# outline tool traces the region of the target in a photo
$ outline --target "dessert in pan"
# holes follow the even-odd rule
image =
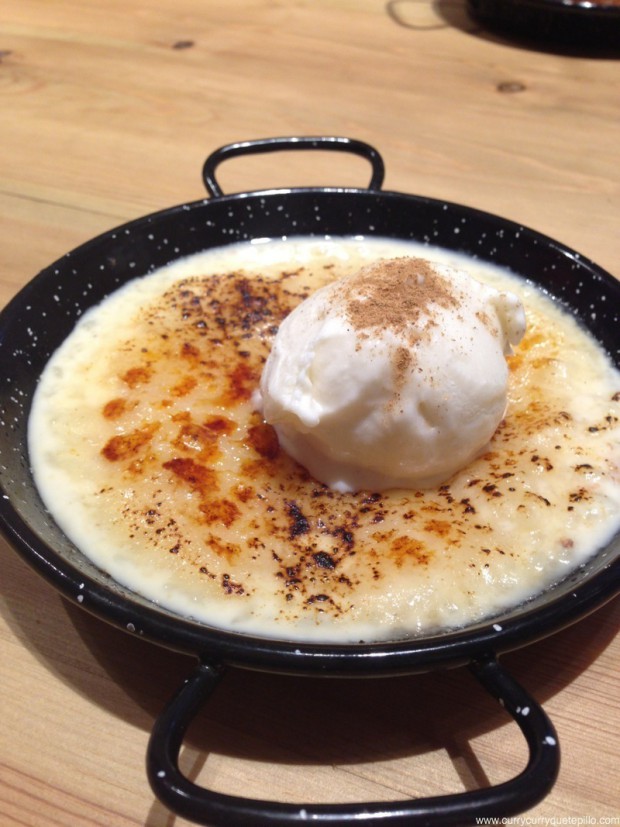
[[[291,639],[350,642],[396,639],[460,628],[523,602],[562,578],[602,547],[619,528],[620,500],[618,420],[620,377],[594,340],[538,290],[502,270],[417,244],[364,238],[355,241],[331,237],[241,245],[188,258],[132,282],[85,315],[48,364],[39,383],[30,420],[30,455],[36,484],[53,516],[77,547],[120,582],[180,614],[233,630]]]
[[[558,771],[557,736],[542,709],[505,671],[495,656],[576,621],[617,593],[620,580],[618,522],[618,281],[578,253],[533,231],[467,207],[380,189],[384,168],[376,149],[346,138],[294,138],[251,142],[222,148],[208,158],[204,173],[211,198],[145,217],[92,240],[41,272],[2,312],[0,346],[4,376],[0,406],[0,515],[3,531],[19,553],[69,599],[132,634],[199,657],[195,673],[156,724],[148,753],[149,778],[157,795],[173,810],[200,823],[295,824],[301,819],[393,818],[457,824],[523,811],[547,793]],[[500,699],[527,738],[531,758],[523,773],[500,787],[410,802],[323,806],[250,801],[199,789],[180,774],[177,759],[185,727],[229,665],[307,674],[386,675],[468,664],[483,686]],[[319,147],[360,154],[373,166],[368,189],[307,188],[223,195],[213,174],[222,161],[243,153]]]

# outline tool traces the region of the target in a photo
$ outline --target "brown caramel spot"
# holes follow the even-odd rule
[[[163,467],[168,470],[188,484],[192,489],[199,490],[203,490],[209,488],[213,489],[217,487],[217,474],[214,470],[194,461],[193,459],[177,457],[163,463]]]
[[[178,422],[189,423],[193,420],[189,411],[182,411],[172,415],[169,419],[173,422]]]
[[[253,487],[240,485],[236,490],[235,495],[239,501],[243,503],[247,503],[250,499],[256,495],[256,491]]]
[[[263,457],[272,460],[278,456],[280,448],[278,438],[275,430],[271,425],[265,424],[260,424],[249,429],[248,434],[248,441],[252,448]]]
[[[227,406],[231,406],[250,399],[255,389],[260,378],[260,374],[246,363],[241,362],[227,375],[228,387],[221,399],[221,403]]]
[[[207,524],[219,523],[229,528],[240,515],[240,511],[236,504],[230,500],[224,499],[217,499],[213,500],[206,500],[198,507]]]
[[[132,389],[149,382],[152,377],[152,368],[145,366],[128,369],[120,378],[126,384]]]
[[[213,459],[219,452],[217,435],[205,427],[192,423],[187,423],[181,427],[176,438],[171,444],[177,449],[199,453],[202,459]]]
[[[171,395],[179,398],[188,395],[197,385],[197,378],[188,375],[186,376],[172,388],[170,390]]]
[[[105,404],[102,411],[103,416],[107,419],[117,419],[124,414],[128,407],[127,400],[122,398],[115,398]]]
[[[207,540],[208,545],[211,550],[221,558],[225,558],[231,561],[241,553],[241,549],[239,545],[225,541],[215,535],[210,534]],[[223,578],[228,578],[228,575],[223,575]]]
[[[112,437],[103,448],[101,452],[104,457],[113,462],[126,459],[136,454],[151,441],[152,437],[159,427],[159,423],[152,423],[142,428],[137,429],[127,434],[119,435]]]
[[[236,426],[235,422],[224,417],[214,415],[207,418],[203,423],[203,427],[219,435],[230,435],[234,430]]]
[[[448,536],[452,529],[452,524],[444,520],[434,519],[428,521],[424,526],[425,530],[438,536],[444,538]]]
[[[427,548],[423,542],[414,537],[410,537],[402,535],[391,542],[390,547],[390,553],[396,564],[400,568],[406,562],[424,564],[428,564],[432,554]]]
[[[196,346],[191,343],[186,341],[182,346],[180,352],[181,357],[187,359],[195,360],[199,359],[200,355],[200,350]]]

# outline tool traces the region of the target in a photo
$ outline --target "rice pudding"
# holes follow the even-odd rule
[[[620,376],[592,337],[540,290],[500,269],[449,252],[405,242],[375,239],[299,239],[242,244],[195,255],[131,282],[84,315],[46,367],[35,395],[29,423],[29,451],[36,484],[55,521],[85,555],[123,584],[175,612],[221,628],[285,639],[346,642],[394,639],[461,627],[490,617],[541,592],[584,562],[614,535],[620,525]],[[517,294],[526,308],[527,332],[509,361],[508,409],[485,452],[438,487],[416,490],[339,492],[319,483],[281,448],[274,429],[264,422],[254,403],[262,371],[281,320],[316,289],[378,259],[413,255],[465,269],[480,281]]]

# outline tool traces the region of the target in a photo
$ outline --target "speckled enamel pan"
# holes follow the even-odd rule
[[[502,668],[496,655],[541,638],[581,618],[617,594],[620,589],[620,536],[589,562],[546,593],[489,621],[460,631],[382,644],[303,644],[232,633],[184,619],[117,584],[87,560],[60,531],[46,511],[33,484],[28,462],[26,425],[33,392],[47,360],[72,329],[79,315],[128,280],[149,272],[179,257],[246,239],[300,235],[364,235],[411,239],[444,247],[503,265],[540,285],[580,319],[619,365],[620,361],[620,283],[578,253],[531,230],[471,208],[412,195],[381,191],[384,169],[381,157],[372,147],[349,138],[278,138],[231,145],[217,150],[206,161],[203,172],[209,198],[149,215],[91,240],[42,271],[6,307],[0,317],[0,527],[17,551],[67,598],[114,625],[158,644],[198,656],[197,668],[155,724],[148,750],[148,774],[155,793],[172,811],[196,823],[214,825],[347,824],[363,820],[365,824],[466,825],[481,817],[506,817],[530,808],[550,791],[560,766],[556,733],[542,709]],[[180,773],[177,763],[183,735],[197,709],[209,696],[228,664],[247,668],[316,675],[380,676],[421,672],[437,668],[467,666],[489,692],[499,699],[522,730],[529,747],[529,763],[519,776],[499,786],[447,796],[405,801],[338,805],[284,804],[228,796],[197,787]],[[236,155],[295,149],[325,149],[359,154],[369,161],[373,172],[368,189],[298,188],[223,195],[215,177],[217,166]]]

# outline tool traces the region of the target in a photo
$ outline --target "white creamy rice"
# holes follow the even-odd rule
[[[118,581],[170,610],[222,628],[289,639],[337,641],[379,640],[460,627],[503,612],[562,579],[608,542],[620,526],[620,376],[592,337],[539,290],[503,270],[453,253],[411,243],[371,239],[294,240],[239,244],[193,256],[131,282],[85,314],[46,367],[35,396],[29,424],[30,457],[37,487],[55,520],[81,551]],[[438,489],[338,494],[320,485],[283,453],[253,407],[252,397],[279,320],[313,289],[378,258],[411,255],[455,265],[480,280],[519,294],[527,311],[528,333],[511,358],[508,413],[485,453]]]

